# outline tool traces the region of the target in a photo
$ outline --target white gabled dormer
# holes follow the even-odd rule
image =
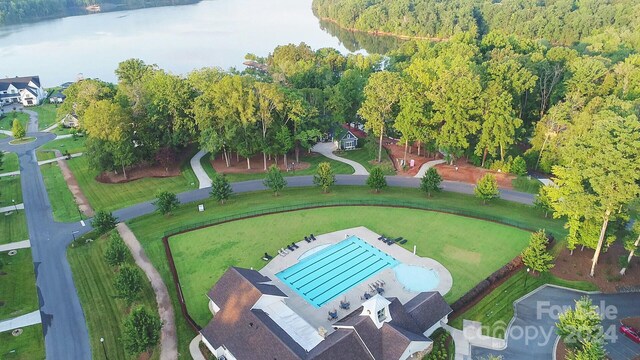
[[[385,322],[389,322],[392,320],[391,315],[389,309],[390,301],[378,294],[377,294],[362,304],[363,310],[361,314],[363,316],[369,316],[378,329],[382,327]]]

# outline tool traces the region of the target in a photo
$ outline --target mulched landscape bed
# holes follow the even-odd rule
[[[251,169],[247,169],[247,163],[246,158],[236,156],[236,154],[232,154],[230,157],[230,167],[227,167],[222,154],[211,159],[211,163],[216,172],[226,174],[245,174],[264,173],[263,154],[258,154],[250,158]],[[309,169],[310,164],[306,162],[301,162],[299,163],[295,163],[295,171]],[[287,171],[287,167],[283,160],[283,156],[278,158],[278,166],[281,171]],[[273,156],[270,161],[267,157],[267,167],[275,164],[275,160]],[[289,164],[295,160],[295,155],[289,155],[287,161]]]
[[[195,146],[191,146],[176,153],[176,159],[166,168],[159,164],[155,163],[146,163],[126,168],[127,179],[125,178],[121,170],[100,173],[95,180],[101,183],[111,184],[124,183],[146,178],[162,178],[180,176],[182,165],[192,157],[195,152]]]

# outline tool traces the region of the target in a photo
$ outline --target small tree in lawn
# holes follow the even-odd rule
[[[540,192],[535,197],[534,202],[534,206],[538,209],[544,213],[545,218],[547,218],[549,213],[553,211],[550,200],[546,192],[546,186],[540,188]]]
[[[157,200],[152,203],[156,208],[157,211],[163,215],[171,214],[175,210],[177,209],[180,204],[180,202],[175,194],[167,191],[163,191],[165,192],[161,192],[156,196]]]
[[[534,272],[546,272],[554,266],[553,261],[553,257],[547,250],[547,239],[544,230],[541,230],[531,235],[528,247],[524,249],[521,255],[524,264]]]
[[[378,193],[383,189],[387,187],[387,183],[382,170],[380,167],[374,167],[371,171],[369,176],[366,182],[367,185]]]
[[[143,278],[139,269],[129,265],[123,265],[114,280],[114,286],[117,293],[117,297],[124,299],[129,304],[133,303],[138,298],[143,286]]]
[[[212,185],[210,195],[212,197],[222,204],[232,195],[233,191],[231,186],[229,182],[224,174],[218,174],[216,173],[212,179]]]
[[[266,187],[273,191],[275,196],[278,196],[280,191],[282,191],[286,187],[287,183],[282,174],[282,173],[278,167],[274,165],[271,165],[268,170],[267,175],[263,182]]]
[[[601,323],[601,317],[596,306],[592,304],[592,300],[588,296],[584,296],[575,302],[575,309],[570,309],[559,315],[556,325],[556,331],[567,347],[578,350],[582,350],[583,344],[590,343],[601,343],[604,341],[603,336],[603,327]]]
[[[124,322],[124,332],[123,336],[124,346],[126,350],[129,354],[138,354],[149,350],[158,344],[160,337],[160,330],[162,326],[159,316],[155,313],[150,312],[145,306],[139,306],[134,309]]]
[[[111,266],[119,266],[123,264],[126,260],[128,252],[128,248],[121,238],[117,232],[112,232],[110,236],[109,241],[105,250],[104,257],[106,262]]]
[[[428,197],[431,197],[433,192],[437,192],[441,191],[440,184],[441,186],[442,178],[438,173],[436,169],[432,167],[430,167],[422,178],[421,181],[420,188],[422,191],[427,193]]]
[[[314,184],[322,188],[324,194],[329,192],[330,187],[334,185],[336,180],[335,175],[331,166],[329,162],[321,162],[318,166],[317,172],[314,176],[313,180]]]
[[[100,234],[103,234],[115,228],[117,222],[117,218],[112,215],[112,213],[105,211],[98,211],[95,215],[91,223],[92,227]]]
[[[496,177],[492,174],[488,173],[479,179],[474,190],[475,195],[479,198],[483,200],[483,204],[486,204],[488,201],[498,197],[499,193]]]
[[[12,131],[14,138],[19,139],[23,139],[26,135],[26,131],[24,127],[18,119],[14,119],[13,122],[12,127]]]

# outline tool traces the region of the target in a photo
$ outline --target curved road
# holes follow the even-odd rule
[[[41,173],[35,157],[35,149],[54,139],[55,135],[48,133],[32,133],[28,135],[38,138],[32,143],[15,146],[7,144],[12,138],[0,140],[0,150],[15,152],[19,158],[23,196],[36,276],[36,283],[43,325],[47,358],[51,360],[64,359],[91,359],[91,352],[88,333],[82,308],[74,284],[70,268],[66,258],[66,248],[71,242],[74,231],[79,236],[92,229],[89,225],[83,227],[80,223],[60,223],[54,221],[49,200]],[[151,201],[149,201],[115,211],[114,215],[121,221],[126,221],[155,211]],[[209,187],[178,194],[180,201],[185,203],[203,200],[209,198]],[[501,197],[506,200],[531,205],[534,195],[507,190],[501,190]],[[233,190],[237,193],[265,190],[261,180],[232,183]],[[390,186],[414,188],[419,186],[421,179],[391,176],[386,178]],[[444,181],[443,190],[473,195],[473,185],[455,182]],[[337,175],[337,185],[364,185],[367,175]],[[313,176],[287,177],[288,186],[295,187],[313,186]]]

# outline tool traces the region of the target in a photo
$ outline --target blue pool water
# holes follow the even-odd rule
[[[400,283],[402,283],[406,290],[417,292],[425,292],[433,290],[437,287],[440,281],[439,278],[438,273],[432,269],[429,269],[419,266],[403,264],[399,264],[394,269],[397,278]]]
[[[276,274],[277,277],[313,305],[319,307],[360,283],[364,280],[384,269],[396,266],[400,263],[394,258],[355,236],[352,236],[336,244],[332,245],[302,259],[296,264]]]

